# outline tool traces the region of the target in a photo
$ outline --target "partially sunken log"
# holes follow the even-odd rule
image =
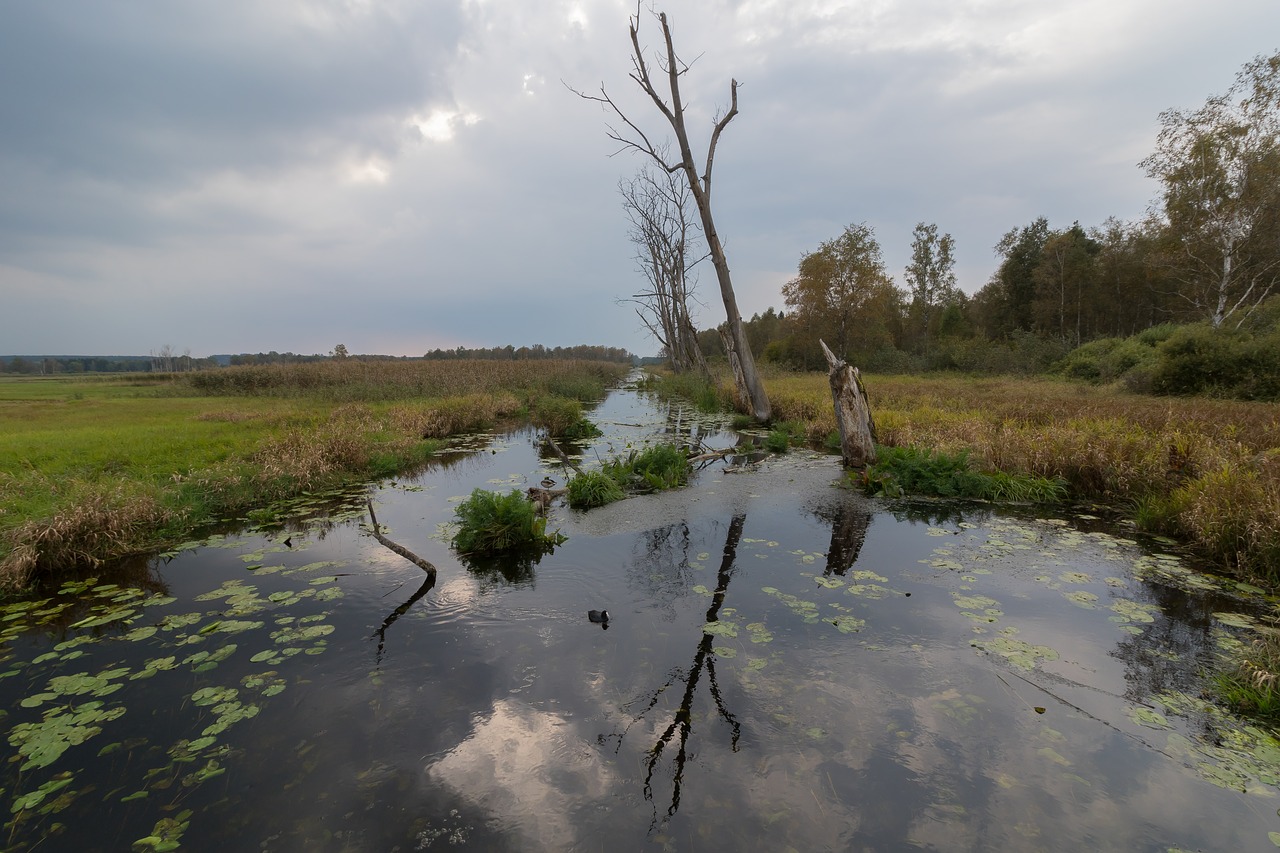
[[[398,555],[413,563],[427,573],[433,581],[438,571],[434,565],[384,536],[381,532],[379,523],[376,518],[371,500],[367,500],[367,503],[371,525],[372,534],[377,541]]]
[[[862,383],[859,370],[835,355],[821,339],[820,344],[829,365],[829,379],[837,423],[840,435],[843,461],[846,467],[864,467],[875,462],[875,427],[865,389]]]

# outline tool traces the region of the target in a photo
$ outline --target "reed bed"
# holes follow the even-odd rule
[[[234,367],[177,375],[170,392],[226,396],[299,397],[332,401],[380,401],[536,392],[578,399],[597,399],[606,387],[630,369],[616,363],[568,360],[532,360],[526,361],[464,360],[416,361],[346,359],[308,363]]]

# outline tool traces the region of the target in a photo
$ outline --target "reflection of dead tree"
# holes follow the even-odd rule
[[[378,641],[376,656],[376,664],[380,665],[384,653],[386,632],[397,620],[411,609],[413,605],[424,597],[435,585],[436,577],[434,573],[430,573],[416,592],[384,619],[380,627],[375,631]]]
[[[827,555],[825,575],[842,575],[856,563],[865,539],[871,519],[870,511],[864,507],[856,507],[848,502],[841,502],[835,509],[834,515],[826,519],[832,523],[831,539]]]
[[[376,656],[377,663],[380,664],[385,646],[385,634],[388,628],[434,587],[438,570],[434,565],[405,548],[390,540],[382,534],[373,509],[372,501],[368,499],[367,504],[371,525],[371,533],[377,541],[398,555],[412,562],[426,572],[427,576],[424,582],[412,596],[389,615],[375,633],[378,638],[378,646]]]
[[[563,465],[571,469],[578,474],[584,473],[582,469],[570,459],[556,443],[552,440],[549,435],[544,438],[545,443],[557,456]]]
[[[712,634],[703,632],[691,668],[685,673],[675,670],[666,683],[651,694],[644,708],[634,716],[628,727],[641,719],[656,706],[663,694],[678,681],[683,681],[685,685],[680,704],[671,721],[659,736],[653,747],[647,751],[645,763],[647,770],[644,783],[644,795],[647,800],[653,801],[653,778],[665,750],[674,743],[678,744],[673,761],[674,772],[671,802],[666,812],[668,818],[673,816],[679,808],[683,774],[688,754],[688,743],[692,730],[694,700],[703,670],[707,673],[710,693],[720,717],[729,725],[731,749],[736,753],[742,725],[725,706],[716,675]],[[733,572],[737,548],[745,522],[745,516],[739,515],[731,520],[717,581],[717,586],[705,618],[706,623],[716,623]],[[651,831],[659,820],[656,805]],[[618,738],[620,747],[625,731]]]

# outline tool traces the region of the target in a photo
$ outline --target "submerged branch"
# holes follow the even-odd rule
[[[570,459],[566,455],[551,438],[550,436],[546,436],[544,440],[548,446],[552,449],[563,464],[570,468],[576,473],[580,475],[584,473],[582,469]]]
[[[372,534],[377,541],[398,555],[412,562],[430,575],[433,580],[437,573],[437,569],[434,565],[405,548],[401,546],[382,535],[379,524],[374,513],[372,501],[368,499],[367,504],[370,518]]]

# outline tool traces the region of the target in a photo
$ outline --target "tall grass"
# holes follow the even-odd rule
[[[460,360],[425,361],[375,361],[337,360],[311,363],[232,367],[219,370],[180,374],[168,389],[169,393],[238,396],[298,397],[329,401],[383,401],[521,392],[526,395],[555,395],[581,400],[600,399],[609,385],[627,372],[628,366],[606,362],[563,360],[517,361]]]
[[[967,455],[975,471],[1064,482],[1071,497],[1104,502],[1129,509],[1141,524],[1185,539],[1208,560],[1280,586],[1280,407],[1272,404],[1201,398],[1153,397],[1063,380],[972,377],[955,375],[909,376],[864,376],[881,445]],[[795,373],[766,369],[764,379],[776,421],[800,421],[809,440],[820,441],[837,429],[825,373]]]
[[[627,371],[624,365],[579,361],[497,362],[346,362],[230,368],[138,382],[136,377],[81,380],[61,377],[41,382],[0,380],[0,587],[18,587],[78,563],[90,563],[158,548],[218,519],[300,494],[357,483],[412,467],[428,459],[443,437],[524,419],[533,403],[558,391],[594,400]]]

